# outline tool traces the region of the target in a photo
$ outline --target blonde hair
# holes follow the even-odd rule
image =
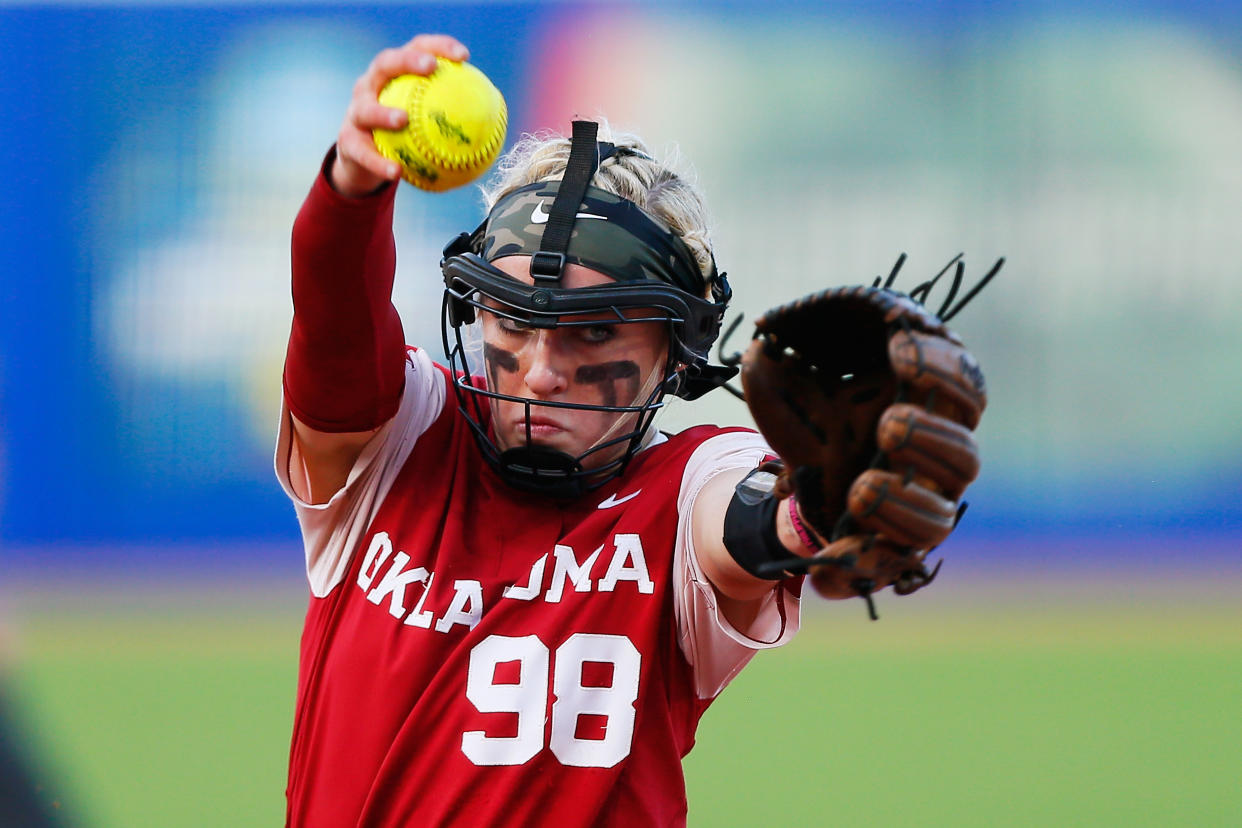
[[[655,159],[641,138],[630,133],[613,131],[606,121],[600,120],[598,139],[641,154],[620,153],[605,160],[592,180],[592,185],[633,202],[646,212],[662,221],[688,245],[705,280],[711,273],[713,265],[708,216],[703,196],[692,180],[692,174],[688,169],[680,173],[673,169],[680,165],[675,149],[664,163]],[[571,144],[568,138],[551,132],[525,133],[501,160],[491,181],[481,188],[486,208],[489,212],[504,195],[520,187],[540,181],[562,179],[568,160]]]

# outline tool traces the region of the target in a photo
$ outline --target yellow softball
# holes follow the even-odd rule
[[[434,72],[428,76],[404,75],[392,79],[379,94],[379,103],[407,111],[409,118],[407,128],[398,131],[373,130],[374,141],[381,154],[401,165],[405,180],[424,190],[443,191],[469,183],[483,173],[495,160],[504,142],[507,125],[507,108],[501,93],[483,73],[469,63],[453,61],[440,57]]]

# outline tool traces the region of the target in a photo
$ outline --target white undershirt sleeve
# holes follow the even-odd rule
[[[345,485],[324,504],[311,504],[297,496],[291,484],[289,470],[293,437],[293,427],[289,411],[283,402],[275,458],[275,470],[282,487],[293,502],[304,541],[308,579],[313,596],[324,597],[342,580],[350,562],[350,552],[356,548],[418,439],[442,412],[447,396],[447,380],[423,350],[407,351],[405,387],[398,411],[370,440],[350,470]]]
[[[700,698],[711,698],[718,694],[759,650],[779,646],[789,641],[799,628],[799,596],[774,580],[772,590],[761,599],[762,604],[753,621],[744,630],[733,627],[720,610],[716,591],[700,568],[694,548],[691,515],[697,495],[714,476],[725,470],[756,467],[771,453],[761,436],[752,432],[730,432],[708,439],[695,451],[686,465],[678,498],[679,517],[674,562],[675,610],[681,649],[694,670],[696,691]]]

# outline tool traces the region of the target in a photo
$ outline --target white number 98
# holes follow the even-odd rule
[[[622,636],[580,633],[569,637],[556,651],[550,678],[554,697],[551,709],[551,730],[548,746],[562,764],[581,767],[613,767],[631,751],[641,662],[641,655],[629,639]],[[471,650],[465,695],[480,713],[512,713],[518,718],[515,737],[490,737],[482,730],[463,732],[462,751],[475,765],[518,765],[531,760],[544,747],[545,715],[549,682],[549,650],[537,636],[511,637],[491,635]],[[583,667],[588,662],[612,665],[612,681],[608,687],[584,686]],[[604,716],[603,739],[583,739],[576,734],[581,715]],[[517,660],[520,672],[517,683],[495,683],[496,665]]]

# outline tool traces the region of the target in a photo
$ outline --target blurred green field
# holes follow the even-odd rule
[[[1143,584],[1062,591],[950,587],[880,604],[881,623],[867,622],[861,604],[808,602],[806,629],[791,647],[758,656],[706,715],[687,765],[691,826],[821,825],[844,826],[1238,826],[1242,819],[1242,612],[1235,582],[1166,588]],[[89,605],[28,599],[16,625],[19,647],[12,673],[25,731],[38,737],[47,778],[46,794],[87,828],[282,825],[284,769],[294,692],[300,602],[287,590],[261,613],[260,602],[187,592]]]

